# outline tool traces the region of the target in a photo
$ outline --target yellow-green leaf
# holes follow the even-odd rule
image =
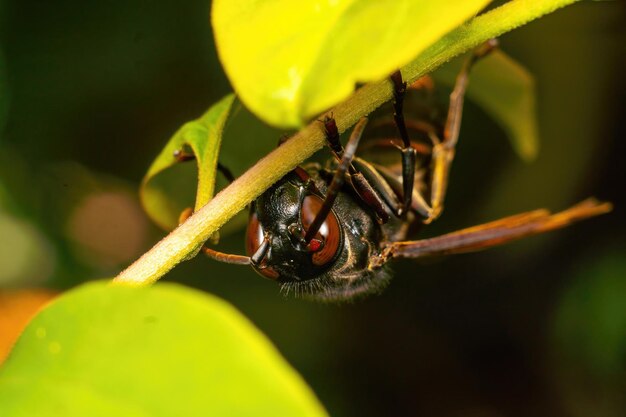
[[[185,124],[175,133],[154,161],[143,179],[140,191],[140,197],[145,210],[155,223],[167,230],[171,230],[177,226],[180,213],[186,208],[192,206],[197,210],[208,202],[214,194],[217,162],[224,126],[231,109],[234,99],[234,95],[230,94],[214,105],[201,117]],[[175,152],[185,149],[191,150],[195,156],[197,168],[197,184],[194,204],[193,189],[196,181],[191,180],[190,175],[180,175],[195,164],[180,164],[175,157]],[[177,168],[169,176],[165,171],[173,167]]]
[[[323,417],[327,415],[311,390],[271,344],[267,338],[236,310],[225,302],[207,294],[172,284],[162,284],[147,288],[129,288],[101,282],[85,285],[58,298],[31,321],[0,370],[0,414],[7,417],[36,416],[56,417],[221,416],[299,416]]]
[[[533,76],[521,65],[501,51],[496,50],[487,57],[478,62],[471,71],[467,94],[469,98],[483,108],[502,127],[509,137],[513,147],[524,160],[532,160],[536,155],[539,147],[539,143],[535,103],[535,85]],[[458,59],[439,68],[434,75],[437,80],[452,85],[462,64],[462,59]]]
[[[407,63],[448,32],[458,26],[481,10],[490,0],[456,0],[440,1],[418,0],[398,0],[391,2],[372,0],[304,0],[300,1],[284,0],[215,0],[212,9],[212,22],[219,55],[228,76],[242,102],[266,122],[279,126],[297,126],[347,97],[352,93],[357,83],[380,80]]]

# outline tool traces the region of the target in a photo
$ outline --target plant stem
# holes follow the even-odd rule
[[[194,256],[204,242],[227,221],[283,176],[318,150],[324,145],[324,134],[320,123],[313,122],[261,160],[203,207],[115,278],[114,282],[132,285],[147,285],[155,282],[180,262]],[[446,35],[421,54],[413,61],[401,69],[403,77],[409,83],[429,73],[452,58],[481,44],[489,39],[496,37],[577,0],[512,0],[502,6],[477,17]],[[384,80],[361,87],[348,99],[331,110],[340,132],[344,131],[392,97],[392,84]]]

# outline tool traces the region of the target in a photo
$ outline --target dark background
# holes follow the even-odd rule
[[[423,264],[401,262],[394,266],[395,277],[386,292],[352,304],[331,305],[281,297],[276,286],[248,269],[218,264],[201,257],[179,266],[165,278],[200,288],[230,301],[265,332],[294,367],[303,375],[333,416],[622,416],[626,411],[626,264],[624,176],[624,109],[626,37],[625,2],[581,2],[501,37],[502,48],[535,74],[542,149],[535,163],[523,163],[512,151],[504,134],[479,108],[468,102],[444,216],[425,233],[434,235],[538,207],[561,209],[590,195],[615,203],[614,213],[554,233],[484,252]],[[0,248],[0,286],[67,289],[88,279],[113,276],[163,236],[141,213],[136,195],[139,182],[154,156],[180,125],[197,117],[231,89],[217,59],[208,17],[210,5],[203,1],[162,1],[144,0],[99,2],[19,0],[0,3]],[[257,131],[254,123],[237,127],[238,134],[256,136],[271,149],[282,132]],[[223,238],[223,250],[243,252],[242,232]]]

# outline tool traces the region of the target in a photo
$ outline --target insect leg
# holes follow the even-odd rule
[[[387,222],[389,218],[388,209],[400,218],[404,210],[404,204],[396,197],[403,195],[403,184],[414,186],[412,181],[401,182],[389,177],[385,177],[369,164],[358,158],[354,158],[348,169],[350,184],[360,199],[374,211],[381,223]],[[322,122],[324,127],[328,144],[336,158],[340,161],[344,151],[339,139],[339,134],[334,119],[327,116]],[[425,217],[429,217],[432,210],[426,201],[417,191],[413,189],[412,208]],[[413,121],[409,120],[407,126],[418,130],[429,136],[435,135],[433,126],[426,123],[417,122],[417,125],[413,126]],[[420,153],[430,155],[432,148],[416,142],[411,142],[410,145],[413,149],[412,154]],[[393,146],[392,141],[379,139],[377,144],[384,147]]]
[[[217,164],[217,169],[224,177],[229,183],[229,184],[233,182],[235,179],[234,175],[233,175],[231,170],[227,167],[219,162]]]
[[[195,154],[184,149],[178,149],[174,151],[173,155],[177,162],[184,162],[191,161],[196,159]]]
[[[304,239],[307,244],[313,239],[326,219],[340,190],[344,183],[353,159],[368,118],[363,117],[356,125],[345,148],[342,153],[342,159],[335,172],[332,180],[327,190],[325,199],[322,206],[309,227],[305,235]]]
[[[588,199],[564,211],[554,214],[546,210],[537,210],[508,217],[492,222],[432,238],[414,241],[394,242],[385,245],[381,256],[373,260],[371,266],[375,267],[382,265],[392,258],[420,258],[453,254],[477,251],[503,244],[522,238],[565,227],[575,222],[606,213],[612,210],[612,204],[599,202],[594,199]]]
[[[402,79],[400,71],[396,71],[391,75],[391,79],[394,86],[394,100],[393,104],[394,110],[394,119],[403,143],[401,150],[402,160],[402,182],[403,188],[402,205],[399,211],[400,215],[406,214],[411,206],[413,192],[415,171],[416,155],[415,149],[411,146],[411,142],[409,138],[403,112],[404,97],[406,93],[407,85]]]
[[[385,223],[390,219],[385,204],[373,187],[358,169],[352,163],[352,158],[350,158],[350,162],[348,163],[347,170],[349,177],[349,182],[355,192],[363,202],[369,206],[375,213],[381,223]],[[332,117],[326,117],[323,121],[326,139],[336,159],[341,163],[345,151],[339,140],[339,135],[335,121]]]
[[[450,101],[448,114],[444,129],[443,142],[434,145],[433,149],[431,167],[431,194],[430,201],[433,211],[430,217],[425,219],[424,223],[429,223],[438,217],[443,209],[443,201],[445,196],[450,168],[452,162],[455,154],[455,147],[458,141],[464,101],[464,97],[468,83],[469,71],[475,62],[489,53],[497,46],[497,41],[493,38],[474,51],[471,57],[466,60],[461,70],[456,79],[455,86],[450,96]]]
[[[174,151],[173,155],[177,162],[186,162],[196,160],[195,154],[184,149],[179,149]],[[235,178],[230,169],[218,161],[216,168],[224,177],[229,183],[233,182]]]

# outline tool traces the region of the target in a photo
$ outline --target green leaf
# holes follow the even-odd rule
[[[451,0],[443,2],[424,0],[397,0],[393,2],[370,0],[338,0],[332,1],[310,0],[297,1],[285,0],[243,0],[237,1],[215,0],[212,9],[212,23],[220,59],[230,80],[242,102],[266,122],[279,126],[297,126],[346,98],[353,92],[357,83],[381,80],[407,63],[448,32],[458,26],[481,10],[490,0]]]
[[[507,133],[516,152],[525,160],[531,160],[536,157],[539,146],[535,101],[535,85],[533,76],[521,65],[501,51],[496,50],[487,57],[478,62],[471,71],[467,94],[470,99],[482,107]],[[452,85],[462,65],[462,59],[458,59],[441,67],[434,73],[434,77],[439,81]]]
[[[177,131],[154,161],[143,179],[140,191],[140,198],[145,210],[154,222],[166,230],[174,229],[178,224],[179,215],[184,209],[193,205],[195,211],[204,205],[212,198],[215,189],[216,169],[223,130],[234,100],[234,95],[230,94],[214,105],[201,117],[185,124]],[[197,182],[192,180],[189,174],[193,164],[185,164],[177,162],[174,152],[186,149],[190,149],[196,157],[197,175]],[[195,193],[195,204],[192,189],[194,183],[198,183]],[[175,168],[168,172],[163,172],[171,168]]]
[[[45,308],[27,327],[0,372],[0,407],[3,416],[92,417],[109,416],[322,416],[326,414],[312,392],[265,337],[233,307],[214,297],[173,284],[164,284],[142,289],[110,285],[100,282],[83,286],[66,294]]]

